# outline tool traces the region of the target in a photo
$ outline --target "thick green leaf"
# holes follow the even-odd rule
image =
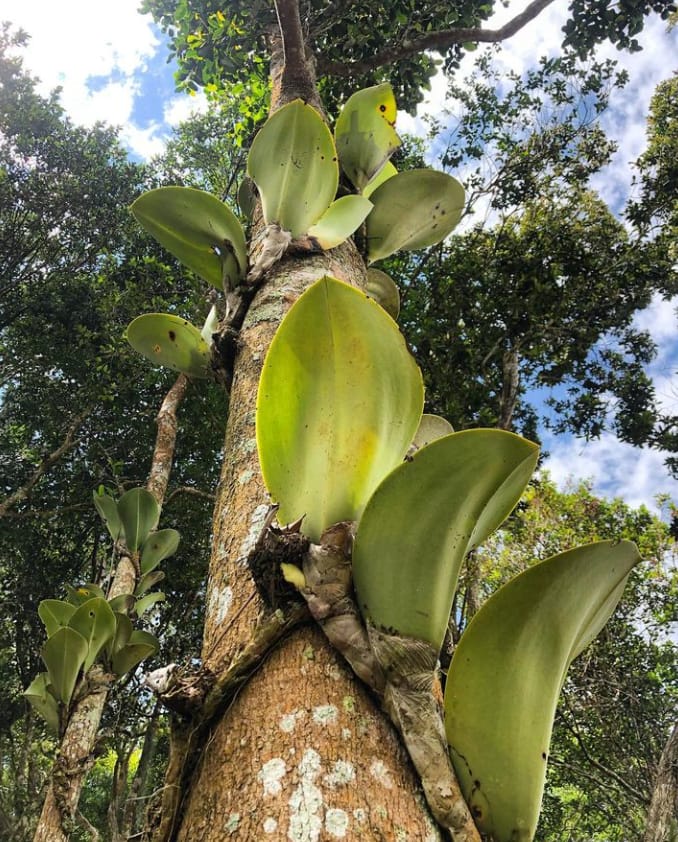
[[[57,701],[48,689],[49,681],[49,675],[46,673],[39,673],[23,694],[31,705],[57,734],[59,731],[59,710]]]
[[[496,592],[473,618],[456,649],[447,678],[445,703],[447,736],[451,747],[451,756],[465,796],[482,831],[498,842],[529,842],[534,836],[542,798],[551,733],[557,701],[570,662],[588,645],[608,620],[621,596],[629,571],[641,560],[634,543],[607,541],[578,548],[551,558],[527,570]]]
[[[353,555],[354,583],[361,611],[378,627],[423,640],[439,649],[443,641],[461,564],[467,552],[499,526],[518,501],[536,465],[539,451],[536,445],[514,434],[494,429],[476,429],[445,436],[418,451],[386,477],[367,504],[356,534]]]
[[[102,598],[106,597],[103,591],[98,585],[91,583],[87,583],[76,587],[66,584],[65,588],[68,594],[67,601],[77,607],[90,599],[97,597]]]
[[[37,613],[45,626],[48,638],[52,635],[61,627],[68,625],[70,619],[76,610],[76,606],[70,602],[52,599],[47,599],[40,602]]]
[[[464,206],[464,190],[457,180],[444,173],[426,169],[401,172],[389,179],[370,195],[374,207],[367,220],[368,256],[370,263],[383,258],[399,250],[414,250],[435,244],[443,240],[460,221]]]
[[[307,233],[310,227],[320,219],[335,198],[338,182],[338,162],[333,140],[328,128],[316,110],[300,100],[294,100],[274,113],[255,137],[248,156],[248,174],[255,182],[260,194],[265,222],[278,224],[295,238]]]
[[[135,607],[135,611],[138,617],[140,617],[147,611],[156,604],[166,599],[165,594],[161,592],[153,592],[147,594],[136,601]]]
[[[311,286],[291,308],[276,333],[265,360],[258,393],[256,423],[258,449],[264,480],[274,500],[280,504],[279,522],[292,522],[305,514],[302,531],[316,542],[325,528],[341,520],[356,520],[380,479],[403,458],[420,419],[423,402],[422,378],[393,320],[362,292],[327,276]]]
[[[54,689],[56,695],[65,705],[69,704],[79,672],[85,661],[88,651],[87,641],[75,629],[68,627],[61,627],[46,641],[41,650],[41,656],[48,670],[50,682]]]
[[[185,187],[165,187],[149,191],[138,198],[131,206],[133,214],[146,231],[186,266],[215,287],[229,289],[237,285],[247,268],[246,244],[243,229],[236,217],[226,205],[213,195],[197,189]]]
[[[362,191],[362,194],[365,198],[369,198],[374,191],[386,181],[396,175],[398,171],[391,161],[388,161],[372,180],[368,183]]]
[[[134,607],[134,596],[131,594],[121,594],[109,600],[109,604],[114,613],[121,612],[126,614]]]
[[[122,521],[127,549],[133,553],[140,549],[145,543],[152,529],[156,526],[159,516],[159,506],[152,494],[144,488],[132,488],[122,496],[118,502],[118,510]]]
[[[395,320],[398,318],[400,307],[400,294],[398,288],[392,278],[384,272],[378,269],[370,268],[367,273],[367,279],[366,292],[373,299]]]
[[[372,203],[364,197],[356,195],[347,195],[333,202],[317,223],[311,226],[308,231],[308,235],[316,240],[323,250],[328,250],[339,245],[351,236],[364,221],[372,208]]]
[[[135,590],[135,596],[141,596],[152,587],[161,581],[165,578],[165,573],[162,571],[154,571],[143,575]]]
[[[118,540],[122,531],[122,527],[117,509],[117,505],[114,499],[110,496],[104,493],[100,494],[95,490],[93,493],[93,502],[100,516],[114,541]]]
[[[112,662],[112,666],[115,673],[119,675],[123,675],[136,667],[141,661],[157,652],[159,648],[159,644],[157,638],[151,634],[137,630],[130,635],[128,643],[113,655]]]
[[[115,634],[116,624],[114,613],[107,601],[102,598],[94,598],[82,604],[75,612],[69,622],[69,626],[79,633],[84,638],[88,645],[88,652],[83,667],[84,673],[90,668],[96,659],[100,651]]]
[[[358,91],[348,99],[337,120],[335,131],[336,146],[342,169],[357,189],[361,191],[377,176],[393,153],[400,145],[400,140],[393,127],[396,119],[396,104],[393,92],[389,82]]]
[[[133,631],[133,626],[131,621],[125,613],[115,612],[116,628],[114,636],[108,645],[107,649],[110,658],[124,647],[128,643]]]
[[[413,441],[413,445],[418,449],[422,448],[437,439],[455,432],[450,422],[440,416],[431,414],[423,414],[421,420]]]
[[[126,335],[131,346],[155,365],[162,365],[196,378],[206,378],[210,376],[210,349],[198,329],[183,318],[169,314],[150,313],[142,315],[133,320],[127,328]]]
[[[180,535],[178,531],[173,529],[164,529],[152,533],[144,543],[143,549],[141,555],[140,566],[142,574],[148,573],[157,567],[160,562],[174,554],[178,547],[180,540]]]

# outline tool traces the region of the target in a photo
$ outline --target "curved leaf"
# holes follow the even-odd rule
[[[178,531],[173,529],[164,529],[152,533],[144,543],[141,555],[140,564],[141,573],[146,574],[153,570],[162,561],[175,553],[180,543],[180,535]]]
[[[137,597],[142,595],[152,587],[161,581],[165,578],[165,573],[162,571],[154,571],[143,575],[135,590],[135,596]]]
[[[93,493],[93,502],[101,518],[114,541],[118,540],[120,536],[122,528],[115,501],[111,496],[104,493],[100,494],[95,490]]]
[[[397,286],[390,276],[378,269],[370,268],[367,273],[366,293],[373,299],[396,321],[400,311],[400,294]]]
[[[301,530],[316,542],[325,528],[339,521],[356,519],[381,478],[403,458],[419,421],[424,398],[421,376],[394,321],[362,292],[327,276],[311,286],[292,307],[278,329],[266,357],[259,386],[256,418],[257,442],[263,475],[270,494],[280,504],[279,521],[291,522],[306,514]]]
[[[165,594],[161,592],[152,592],[143,596],[136,601],[135,610],[137,617],[140,617],[147,611],[156,604],[166,599]]]
[[[107,601],[101,598],[94,598],[81,605],[75,612],[69,622],[69,627],[74,629],[84,638],[88,645],[88,652],[83,666],[84,673],[91,667],[102,648],[113,638],[116,628],[116,622],[114,613]]]
[[[48,724],[55,732],[59,733],[59,713],[58,704],[55,698],[48,690],[49,680],[49,675],[46,673],[39,673],[23,694],[32,706],[45,720]]]
[[[339,245],[351,236],[364,221],[372,208],[372,203],[364,197],[355,195],[347,195],[333,202],[317,223],[309,228],[308,235],[316,240],[323,250],[328,250]]]
[[[551,732],[557,701],[569,664],[592,640],[608,620],[622,594],[628,573],[641,560],[635,545],[628,541],[614,542],[608,541],[581,547],[543,561],[514,578],[491,597],[473,618],[456,649],[448,675],[445,696],[446,729],[453,762],[463,791],[481,831],[499,842],[533,839],[541,804]]]
[[[276,223],[295,238],[302,236],[316,223],[334,200],[338,184],[338,164],[333,139],[323,120],[314,108],[298,99],[285,105],[273,114],[255,137],[248,156],[247,173],[254,181],[260,193],[264,218],[267,224]]]
[[[110,606],[114,613],[118,613],[119,612],[127,614],[134,606],[134,598],[132,594],[121,594],[108,601]]]
[[[133,488],[123,495],[118,502],[118,510],[122,521],[127,549],[133,553],[139,550],[146,541],[151,531],[157,523],[159,516],[159,506],[152,494],[144,488]]]
[[[190,269],[218,289],[235,287],[247,268],[247,257],[244,233],[241,225],[230,209],[216,197],[204,191],[187,187],[163,187],[146,192],[132,204],[131,209],[138,222],[162,245]]]
[[[115,673],[119,675],[123,675],[135,668],[142,660],[155,654],[159,648],[159,644],[157,638],[151,634],[140,630],[134,630],[130,636],[128,643],[113,655],[112,662],[112,666]]]
[[[52,599],[47,599],[41,601],[38,607],[38,614],[40,618],[45,626],[48,637],[52,636],[58,629],[69,624],[70,619],[76,610],[76,606],[69,602]]]
[[[55,692],[57,698],[67,705],[69,704],[79,672],[85,661],[88,651],[87,641],[75,629],[68,627],[61,627],[46,641],[41,650],[41,656],[48,670],[50,682]]]
[[[461,564],[467,552],[500,525],[516,504],[536,465],[539,451],[536,445],[514,434],[498,430],[475,429],[444,436],[418,451],[388,475],[374,493],[366,507],[356,533],[353,554],[354,583],[361,610],[376,626],[428,642],[438,650],[442,644]]]
[[[115,633],[108,645],[108,653],[110,658],[127,644],[133,632],[133,626],[131,621],[125,613],[115,612],[116,628]]]
[[[98,585],[91,583],[87,583],[76,587],[66,584],[65,587],[68,595],[66,600],[77,607],[89,600],[96,597],[101,598],[105,597],[104,591]]]
[[[443,240],[460,221],[464,206],[464,191],[458,181],[445,173],[427,169],[420,169],[399,173],[389,179],[370,195],[374,207],[367,219],[368,257],[370,263],[386,257],[399,250],[414,250],[435,244]]]
[[[401,142],[393,127],[396,119],[396,102],[390,83],[382,83],[356,92],[348,99],[337,120],[335,128],[336,145],[342,169],[357,189],[361,192],[369,184],[382,169]]]
[[[366,198],[369,198],[374,191],[386,181],[396,175],[398,171],[391,161],[387,161],[386,163],[373,179],[366,185],[362,191],[362,195]]]
[[[210,350],[198,329],[183,318],[169,314],[150,313],[139,316],[131,322],[126,331],[127,340],[134,349],[156,365],[161,365],[197,378],[206,378],[210,376]]]
[[[429,444],[437,439],[455,432],[449,421],[440,416],[432,414],[423,414],[418,428],[413,440],[413,445],[419,449]]]

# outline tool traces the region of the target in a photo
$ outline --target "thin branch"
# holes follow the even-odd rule
[[[40,463],[26,483],[6,497],[0,504],[0,518],[6,516],[11,508],[23,500],[27,499],[35,486],[50,468],[75,446],[77,442],[75,435],[78,429],[88,415],[91,410],[87,409],[73,420],[61,444],[53,451],[42,459]]]
[[[216,495],[190,486],[182,486],[173,490],[166,499],[166,506],[177,496],[181,494],[186,494],[213,502],[216,500]]]
[[[176,442],[177,426],[177,410],[186,394],[190,380],[183,372],[177,378],[175,382],[166,395],[156,418],[157,428],[157,436],[146,488],[153,495],[160,506],[162,506],[166,491],[172,466]]]
[[[381,51],[368,60],[352,62],[329,61],[324,63],[321,58],[318,63],[318,73],[343,77],[368,73],[377,68],[429,50],[444,51],[452,45],[470,42],[475,43],[498,43],[513,36],[551,4],[555,0],[533,0],[524,10],[501,27],[495,30],[486,30],[479,27],[456,28],[427,33],[416,38],[404,40],[399,46]]]
[[[280,79],[280,98],[277,104],[281,105],[298,97],[314,105],[319,105],[312,66],[306,53],[305,41],[300,18],[298,0],[274,0],[282,46],[282,65]]]

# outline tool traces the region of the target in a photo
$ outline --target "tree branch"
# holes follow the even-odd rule
[[[274,75],[274,94],[272,98],[272,108],[286,103],[296,98],[300,98],[316,107],[320,108],[315,82],[315,77],[312,64],[306,52],[306,47],[300,17],[298,0],[275,0],[275,6],[279,28],[279,33],[282,43],[282,65]]]
[[[27,499],[33,489],[45,473],[76,445],[75,434],[89,413],[89,408],[73,420],[61,444],[43,459],[26,483],[6,497],[0,504],[0,518],[7,516],[10,509],[23,500]]]
[[[156,418],[157,428],[156,441],[146,487],[161,507],[165,496],[174,455],[177,430],[177,410],[186,394],[190,380],[183,372],[178,377],[166,395]]]
[[[321,58],[318,63],[318,72],[322,75],[332,75],[342,77],[367,73],[377,68],[429,50],[442,52],[453,45],[470,42],[479,43],[498,43],[513,36],[551,4],[555,0],[532,0],[524,10],[498,29],[494,30],[486,30],[479,27],[456,28],[427,33],[416,38],[404,40],[400,45],[378,52],[369,60],[350,62],[341,62],[337,61],[323,62]]]

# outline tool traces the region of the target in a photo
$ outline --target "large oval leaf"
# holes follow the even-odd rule
[[[141,661],[157,652],[159,648],[159,644],[157,638],[151,634],[140,630],[136,630],[131,633],[127,644],[114,653],[112,659],[112,666],[115,674],[122,675],[134,669]]]
[[[635,545],[627,541],[615,542],[607,541],[583,547],[555,556],[525,571],[496,592],[473,618],[456,649],[448,675],[445,695],[446,729],[453,762],[463,791],[481,831],[498,842],[527,842],[534,838],[543,790],[552,726],[558,698],[569,664],[592,640],[608,620],[622,594],[628,573],[641,560]]]
[[[173,529],[164,529],[152,533],[144,543],[140,561],[141,574],[146,574],[155,569],[160,562],[174,554],[179,546],[180,540],[180,535],[178,531]]]
[[[121,534],[122,527],[117,510],[117,505],[114,499],[109,495],[105,493],[99,493],[95,490],[93,493],[93,499],[94,505],[114,541],[117,541]]]
[[[396,117],[396,102],[390,83],[384,83],[355,92],[348,100],[339,115],[335,128],[336,145],[342,169],[357,189],[361,191],[374,179],[400,144],[400,139],[393,128]]]
[[[41,651],[41,656],[48,670],[50,682],[58,699],[67,705],[69,704],[79,672],[87,657],[88,647],[87,641],[76,631],[69,627],[61,627],[44,644]]]
[[[368,257],[370,262],[385,258],[396,251],[420,249],[442,241],[460,221],[464,206],[464,191],[459,182],[447,174],[427,169],[418,169],[396,174],[383,183],[370,197],[374,207],[367,219]]]
[[[357,518],[380,479],[403,458],[420,419],[424,396],[421,376],[394,321],[362,292],[327,276],[310,287],[291,308],[276,333],[264,363],[257,400],[256,434],[263,477],[274,500],[280,504],[279,521],[288,523],[304,515],[303,532],[316,541],[325,528],[334,523]]]
[[[38,614],[40,618],[45,626],[48,638],[52,635],[60,628],[68,625],[70,619],[76,610],[76,606],[69,602],[53,599],[47,599],[41,601],[38,607]]]
[[[355,195],[347,195],[333,202],[317,223],[309,228],[308,235],[316,240],[322,249],[328,250],[339,245],[351,236],[364,221],[372,208],[372,203],[364,197]]]
[[[162,365],[196,378],[206,378],[210,376],[210,350],[199,330],[185,319],[171,314],[150,313],[142,315],[133,320],[127,328],[126,335],[131,346],[155,365]]]
[[[505,431],[477,429],[444,436],[418,451],[386,477],[369,501],[358,527],[353,552],[354,583],[361,611],[378,627],[429,642],[438,650],[442,644],[461,564],[467,552],[500,525],[518,501],[536,465],[539,447],[525,439]]]
[[[338,184],[338,164],[333,140],[328,128],[316,110],[300,100],[294,100],[274,113],[255,137],[248,156],[248,174],[256,184],[260,194],[265,222],[278,224],[295,238],[302,236],[323,214],[334,200]]]
[[[139,550],[146,541],[151,531],[157,524],[160,510],[157,502],[151,493],[144,488],[134,488],[123,494],[118,503],[118,510],[122,521],[127,549],[133,553]]]
[[[419,449],[431,443],[437,439],[455,432],[450,422],[440,416],[432,414],[423,414],[418,428],[412,443],[415,448]]]
[[[141,225],[162,245],[186,266],[215,287],[228,289],[236,286],[241,276],[245,274],[247,266],[247,257],[244,233],[241,225],[230,209],[216,197],[204,191],[187,187],[165,187],[149,191],[140,196],[131,206],[132,212]]]
[[[23,694],[35,710],[45,719],[48,724],[55,732],[59,733],[59,711],[57,702],[53,695],[49,692],[49,677],[48,673],[39,673]]]
[[[116,628],[116,621],[114,613],[107,601],[101,598],[94,598],[81,605],[74,613],[69,622],[69,626],[79,633],[84,638],[88,645],[88,651],[83,666],[84,673],[91,667],[102,648],[114,637]]]

